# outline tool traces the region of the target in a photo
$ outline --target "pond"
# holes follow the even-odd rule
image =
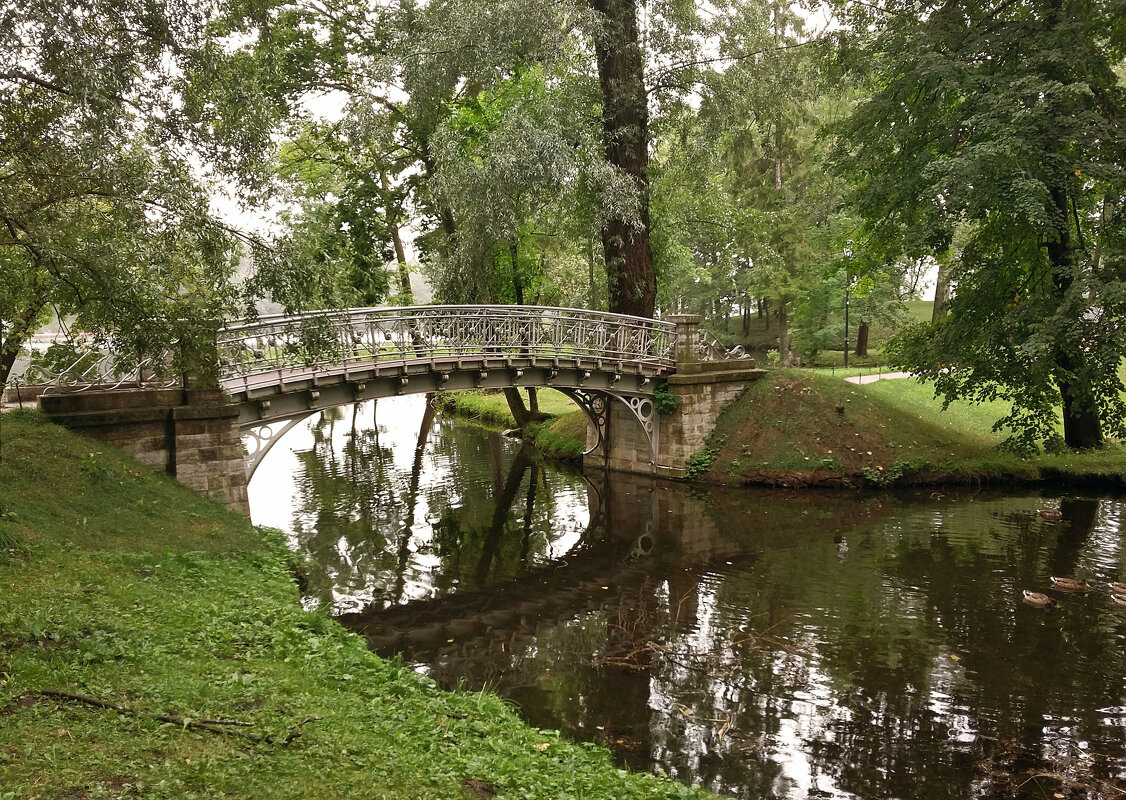
[[[280,527],[314,565],[306,603],[329,608],[383,655],[397,654],[445,687],[487,688],[512,700],[531,724],[607,745],[625,767],[662,772],[727,796],[755,798],[1114,798],[1126,795],[1126,612],[1107,584],[1126,579],[1121,499],[1089,496],[1044,497],[1028,492],[933,492],[869,495],[706,490],[631,476],[584,476],[545,463],[518,443],[467,423],[435,416],[422,397],[404,397],[324,413],[295,428],[266,458],[250,486],[254,522]],[[1086,592],[1053,589],[1052,575],[1086,579]],[[1021,602],[1024,589],[1044,593],[1058,603],[1048,610]],[[1060,509],[1061,522],[1043,518],[1040,509]]]

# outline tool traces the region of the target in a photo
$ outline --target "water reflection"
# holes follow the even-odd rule
[[[253,521],[287,530],[295,548],[308,554],[318,567],[310,577],[309,602],[341,613],[388,606],[451,592],[460,586],[513,578],[529,567],[556,559],[579,544],[588,526],[588,486],[581,475],[544,469],[530,452],[494,433],[435,417],[434,409],[422,395],[328,411],[297,428],[263,461],[250,486]]]
[[[1033,496],[857,497],[836,494],[706,493],[637,478],[608,478],[592,484],[544,465],[517,445],[457,423],[427,421],[423,405],[393,414],[385,402],[378,419],[322,419],[310,427],[291,468],[297,471],[288,530],[326,568],[314,592],[383,653],[399,652],[445,685],[487,686],[515,700],[532,723],[608,744],[627,766],[655,769],[736,797],[1112,798],[1126,785],[1126,617],[1111,603],[1105,583],[1126,576],[1121,538],[1122,502],[1110,499],[1062,498],[1063,522],[1042,520],[1036,509],[1056,503]],[[1093,587],[1086,593],[1053,593],[1049,575],[1087,578]],[[1053,594],[1061,604],[1048,613],[1020,602],[1023,588]]]

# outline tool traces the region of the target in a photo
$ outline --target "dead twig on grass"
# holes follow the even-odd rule
[[[232,735],[258,742],[271,743],[279,740],[277,736],[242,730],[247,727],[253,727],[254,723],[229,719],[193,718],[145,711],[93,697],[59,690],[44,689],[35,692],[41,696],[76,702],[129,715],[144,717],[185,727],[221,734]],[[281,744],[287,745],[301,735],[300,728],[310,722],[319,720],[319,717],[308,717],[293,727],[280,739]]]

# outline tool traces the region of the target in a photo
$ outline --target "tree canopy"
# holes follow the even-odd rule
[[[236,174],[246,187],[255,184],[283,100],[257,81],[261,73],[239,61],[209,26],[218,11],[210,4],[36,0],[0,8],[0,282],[0,379],[5,378],[23,342],[51,310],[89,332],[114,335],[119,348],[147,353],[175,339],[186,343],[200,337],[200,321],[235,306],[236,290],[230,278],[236,257],[236,238],[212,215],[209,181]]]
[[[1013,413],[998,423],[1016,431],[1013,444],[1026,448],[1051,439],[1056,409],[1062,407],[1064,439],[1071,448],[1101,445],[1106,430],[1121,434],[1124,411],[1119,367],[1126,352],[1126,288],[1122,246],[1126,223],[1126,93],[1120,73],[1126,42],[1122,3],[1040,0],[1030,3],[970,2],[922,4],[890,3],[857,11],[856,24],[872,25],[870,97],[860,104],[841,137],[841,165],[856,184],[851,201],[865,219],[864,239],[872,260],[908,253],[921,242],[938,253],[957,246],[950,263],[954,294],[938,322],[913,329],[898,342],[899,362],[932,380],[944,398],[1006,399]]]

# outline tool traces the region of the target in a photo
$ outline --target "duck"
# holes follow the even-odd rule
[[[1088,590],[1088,581],[1084,579],[1079,579],[1067,577],[1061,577],[1051,576],[1050,580],[1054,588],[1061,591],[1078,592],[1082,592]]]
[[[1126,595],[1116,594],[1112,594],[1111,599],[1114,604],[1120,608],[1126,610]]]
[[[1023,590],[1023,601],[1027,604],[1038,608],[1049,609],[1057,605],[1058,601],[1044,594],[1027,590]]]
[[[1126,596],[1126,583],[1120,582],[1112,582],[1110,585],[1110,589],[1113,595]]]
[[[1038,510],[1038,515],[1042,518],[1050,522],[1058,522],[1063,520],[1063,512],[1058,508],[1044,508]]]

